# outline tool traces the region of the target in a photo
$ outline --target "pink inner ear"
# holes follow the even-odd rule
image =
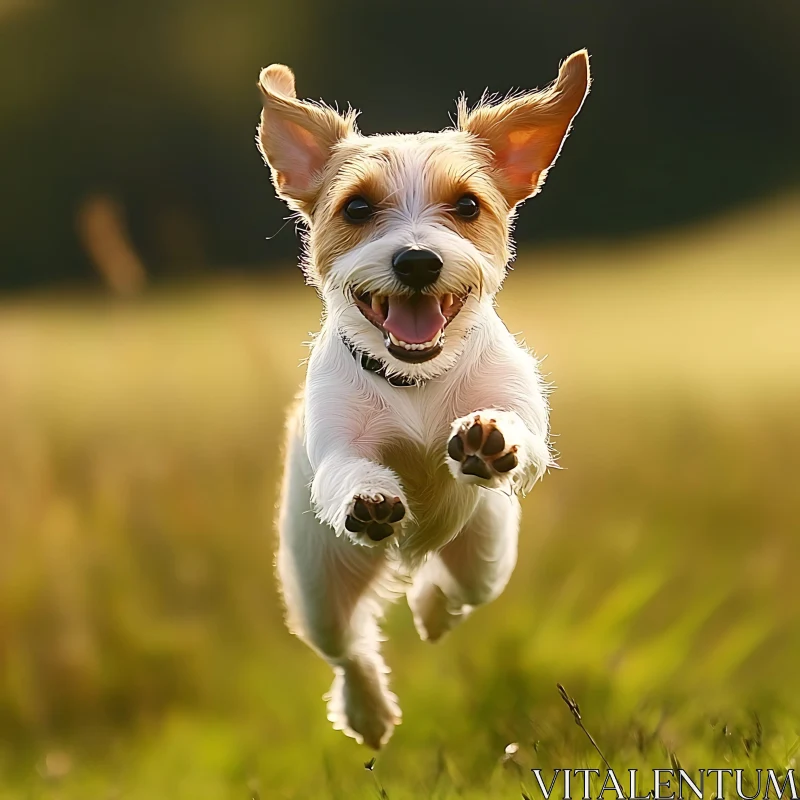
[[[516,130],[509,132],[508,139],[511,146],[520,148],[522,147],[531,140],[535,133],[533,129],[527,130]]]
[[[289,121],[280,123],[281,155],[275,166],[279,174],[279,182],[282,188],[291,191],[305,192],[314,186],[316,176],[324,167],[326,160],[326,153],[312,133],[301,126]]]
[[[556,155],[560,141],[557,131],[549,128],[514,129],[507,134],[507,145],[504,149],[496,151],[496,159],[507,180],[516,187],[534,189],[542,171],[549,167]]]

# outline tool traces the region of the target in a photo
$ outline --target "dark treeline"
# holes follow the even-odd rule
[[[286,214],[274,196],[252,141],[260,105],[255,83],[260,66],[279,60],[295,68],[300,94],[363,109],[359,124],[365,133],[439,128],[448,125],[459,91],[476,100],[487,86],[496,91],[541,86],[555,77],[559,61],[575,49],[589,47],[595,79],[593,92],[549,184],[523,216],[519,228],[520,241],[616,236],[695,220],[797,183],[800,131],[800,4],[795,0],[461,0],[457,2],[269,0],[0,0],[0,186],[0,289],[11,289],[55,282],[95,280],[79,235],[81,211],[94,197],[112,197],[124,213],[133,248],[153,275],[191,274],[194,270],[288,262],[298,247],[291,225],[270,241]]]

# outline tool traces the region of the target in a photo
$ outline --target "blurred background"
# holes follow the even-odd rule
[[[0,0],[0,612],[0,798],[367,797],[506,797],[530,766],[594,765],[597,759],[553,688],[561,680],[575,695],[605,754],[621,766],[753,764],[787,765],[799,750],[798,707],[800,516],[800,148],[800,4],[793,0],[651,0],[356,3],[182,0]],[[327,668],[284,631],[273,578],[273,521],[284,412],[303,377],[304,342],[318,326],[319,302],[295,267],[299,241],[254,146],[259,68],[277,60],[293,66],[300,95],[360,108],[362,132],[411,131],[449,126],[457,95],[542,86],[555,77],[560,60],[583,46],[591,52],[595,85],[543,193],[524,208],[518,226],[519,256],[499,304],[504,318],[542,357],[553,384],[553,423],[562,466],[526,499],[520,565],[506,594],[435,649],[417,641],[404,603],[389,614],[386,650],[407,719],[374,773],[362,770],[365,753],[329,728],[320,697],[329,684]]]

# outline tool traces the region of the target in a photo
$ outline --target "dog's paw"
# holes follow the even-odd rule
[[[386,744],[391,737],[395,727],[402,722],[402,714],[395,694],[388,690],[385,674],[374,670],[351,669],[346,671],[338,671],[330,690],[324,697],[328,704],[328,719],[336,730],[340,730],[347,736],[376,750]]]
[[[405,506],[399,496],[387,497],[382,494],[373,495],[356,495],[349,508],[345,521],[345,528],[353,538],[363,544],[372,545],[379,543],[397,533],[401,522],[406,514]]]
[[[512,473],[519,465],[519,444],[509,441],[501,429],[496,415],[492,415],[485,412],[478,412],[455,421],[447,449],[451,470],[456,477],[468,482],[486,485],[498,485]]]

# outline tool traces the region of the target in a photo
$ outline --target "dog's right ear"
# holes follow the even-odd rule
[[[335,144],[355,130],[355,112],[349,112],[344,116],[324,105],[298,100],[296,96],[294,75],[287,66],[274,64],[261,71],[258,84],[262,95],[263,107],[257,140],[260,152],[271,169],[274,184],[279,195],[295,210],[308,213],[320,190],[322,172]]]
[[[492,166],[501,191],[512,207],[539,191],[550,168],[556,160],[573,121],[585,100],[591,84],[588,53],[585,49],[571,55],[561,66],[557,80],[546,89],[513,96],[496,103],[486,102],[469,112],[463,99],[459,106],[459,128],[471,133],[487,145],[492,153]]]

